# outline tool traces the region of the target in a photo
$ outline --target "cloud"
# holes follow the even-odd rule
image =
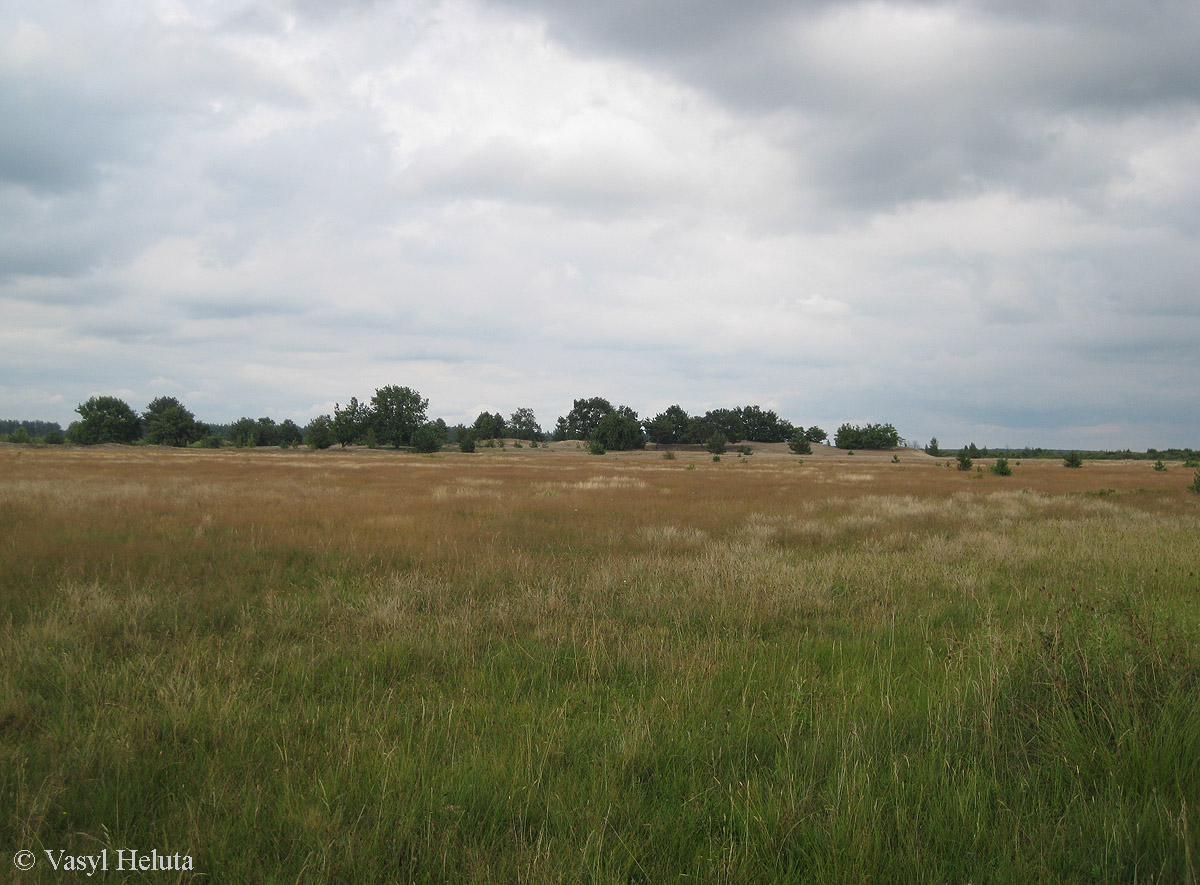
[[[61,420],[98,385],[147,402],[168,387],[208,421],[277,411],[296,420],[390,382],[417,387],[445,417],[469,421],[481,401],[503,411],[531,405],[547,427],[579,396],[604,395],[649,413],[677,401],[692,410],[757,401],[805,424],[851,419],[894,421],[906,436],[1008,434],[1058,438],[1076,431],[1118,446],[1151,425],[1166,437],[1145,445],[1193,443],[1200,427],[1180,406],[1200,382],[1195,287],[1200,261],[1200,71],[1193,62],[1200,14],[1189,4],[1046,3],[890,2],[556,4],[545,0],[362,2],[88,4],[10,0],[0,34],[0,316],[4,339],[0,414],[44,405],[43,417]]]

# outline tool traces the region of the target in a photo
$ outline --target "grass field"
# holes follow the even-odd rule
[[[921,453],[795,456],[640,453],[596,458],[567,448],[420,456],[381,451],[313,452],[0,448],[0,855],[13,882],[58,881],[43,851],[82,855],[125,849],[192,856],[195,873],[108,873],[108,880],[247,882],[1200,882],[1200,496],[1187,490],[1194,470],[1139,462],[1013,463],[1013,477],[959,471]],[[34,850],[38,865],[20,873],[6,857]]]

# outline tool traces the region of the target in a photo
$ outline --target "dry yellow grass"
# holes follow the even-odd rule
[[[1200,605],[1200,496],[1185,490],[1193,471],[1138,462],[1015,462],[1012,477],[959,471],[921,453],[821,453],[799,459],[778,449],[712,462],[707,452],[588,454],[565,445],[421,456],[385,451],[213,451],[0,448],[0,797],[5,845],[151,847],[156,839],[196,850],[213,880],[454,881],[807,880],[1056,881],[1086,867],[1085,881],[1148,879],[1193,881],[1195,759],[1200,757],[1193,630]]]

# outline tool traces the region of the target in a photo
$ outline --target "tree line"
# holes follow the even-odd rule
[[[47,422],[12,422],[11,441],[29,442],[37,429],[43,442],[88,445],[111,443],[211,447],[308,446],[315,449],[355,445],[437,451],[448,444],[457,444],[463,452],[504,439],[526,440],[533,446],[549,441],[586,440],[592,451],[641,449],[647,446],[705,445],[714,451],[728,443],[751,442],[764,443],[787,442],[796,453],[810,453],[812,444],[828,442],[828,434],[821,427],[796,425],[772,411],[755,405],[711,410],[692,416],[677,404],[643,420],[633,408],[598,397],[575,399],[569,413],[558,418],[552,431],[544,431],[531,408],[519,408],[506,418],[500,413],[481,412],[472,424],[449,426],[443,419],[428,419],[428,400],[410,387],[386,384],[364,401],[352,396],[344,406],[338,402],[331,413],[315,417],[303,428],[290,419],[277,422],[269,417],[244,417],[225,425],[203,423],[175,397],[157,396],[140,414],[118,396],[95,396],[75,408],[79,416],[63,434],[58,425]],[[892,448],[901,442],[892,424],[857,426],[845,424],[838,430],[833,444],[848,449]]]

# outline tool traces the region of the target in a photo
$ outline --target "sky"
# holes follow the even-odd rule
[[[690,413],[756,403],[804,426],[887,421],[916,444],[1122,448],[1200,446],[1200,13],[1195,0],[1057,0],[876,2],[456,0],[0,0],[0,417],[68,422],[90,395],[118,395],[140,411],[156,396],[176,396],[203,421],[226,422],[244,416],[306,421],[387,384],[410,386],[429,399],[429,416],[470,423],[479,412],[531,407],[547,430],[578,398],[602,396],[649,417],[678,402]]]

